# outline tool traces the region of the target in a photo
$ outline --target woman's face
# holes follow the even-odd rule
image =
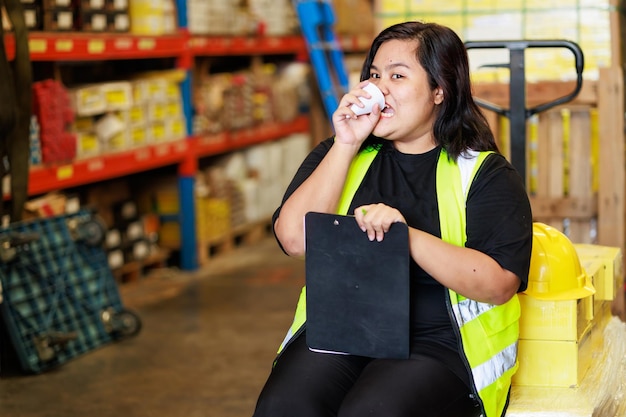
[[[429,85],[426,72],[417,60],[415,51],[417,46],[415,41],[390,40],[380,46],[374,58],[370,71],[370,81],[377,85],[384,94],[386,105],[373,132],[376,136],[393,141],[396,148],[403,153],[423,153],[433,149],[436,145],[432,132],[434,122],[436,114],[436,106],[443,101],[443,91],[439,88],[431,89]]]

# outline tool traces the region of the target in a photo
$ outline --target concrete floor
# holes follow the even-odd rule
[[[269,372],[276,350],[289,326],[303,279],[304,263],[286,256],[278,248],[273,238],[269,237],[256,244],[240,247],[227,254],[219,255],[200,271],[193,273],[159,270],[138,281],[120,286],[124,305],[139,314],[143,327],[136,337],[106,345],[75,358],[56,369],[38,375],[0,374],[0,415],[10,417],[244,417],[251,416],[257,396]]]

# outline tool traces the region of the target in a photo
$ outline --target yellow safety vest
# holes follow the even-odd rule
[[[461,338],[464,356],[471,370],[472,381],[481,403],[484,417],[501,417],[506,407],[512,377],[518,367],[517,352],[519,329],[520,305],[516,294],[506,303],[498,306],[468,299],[449,289],[448,294],[448,308],[453,313]],[[472,158],[460,157],[456,162],[449,159],[446,152],[442,150],[437,164],[436,185],[442,240],[463,247],[466,241],[466,199],[469,186],[482,163],[491,152],[474,153]],[[352,162],[339,204],[338,213],[345,214],[359,185],[377,153],[377,148],[369,147],[359,153]],[[280,353],[292,338],[303,330],[306,319],[306,286],[300,295],[293,323],[278,351]]]

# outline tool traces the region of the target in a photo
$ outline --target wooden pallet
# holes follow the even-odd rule
[[[227,253],[231,252],[236,248],[245,245],[252,245],[271,235],[271,219],[264,219],[234,227],[222,236],[209,240],[199,241],[198,246],[198,265],[203,266],[210,262],[212,258]]]
[[[565,233],[575,243],[593,243],[624,248],[626,229],[624,134],[623,73],[619,68],[601,69],[599,81],[585,81],[581,92],[574,101],[537,115],[528,120],[526,166],[527,177],[526,182],[532,206],[534,220],[549,224]],[[570,82],[551,82],[530,83],[527,88],[527,102],[529,107],[564,95],[573,88]],[[478,97],[506,108],[508,104],[508,85],[498,84],[479,84],[474,87],[474,94]],[[488,119],[503,153],[509,157],[509,128],[507,119],[485,110]]]

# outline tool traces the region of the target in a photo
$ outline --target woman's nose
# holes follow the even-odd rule
[[[380,89],[383,94],[383,95],[387,95],[388,91],[387,87],[386,89],[385,83],[380,79],[378,79],[374,81],[374,84]]]

